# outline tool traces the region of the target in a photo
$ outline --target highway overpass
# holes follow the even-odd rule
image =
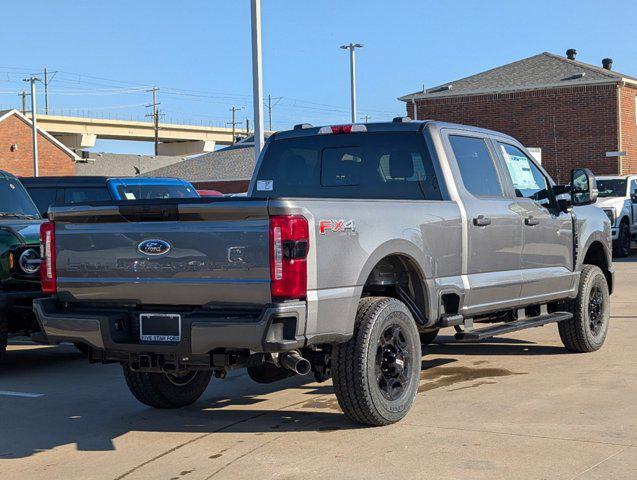
[[[95,144],[96,139],[126,140],[137,141],[154,141],[154,127],[152,122],[90,118],[37,114],[38,126],[54,136],[68,147],[74,150],[92,148]],[[197,154],[213,151],[216,144],[229,145],[233,143],[232,128],[159,123],[159,149],[158,154],[180,156]]]

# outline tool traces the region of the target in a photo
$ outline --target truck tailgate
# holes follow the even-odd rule
[[[170,203],[166,202],[122,202],[101,206],[78,206],[53,208],[49,218],[55,222],[56,265],[58,296],[60,300],[74,302],[106,302],[110,304],[185,305],[201,306],[209,304],[262,305],[270,301],[269,232],[267,200],[198,200],[194,202]]]

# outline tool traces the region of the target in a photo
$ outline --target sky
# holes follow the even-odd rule
[[[596,1],[478,1],[458,0],[451,2],[420,0],[262,0],[263,92],[271,95],[273,129],[286,129],[297,123],[325,124],[349,122],[349,54],[338,46],[351,42],[365,45],[357,53],[358,118],[382,122],[405,112],[404,104],[396,97],[472,74],[545,51],[563,55],[568,48],[577,48],[580,61],[600,65],[603,57],[612,57],[614,70],[637,77],[637,4],[634,0]],[[0,76],[0,108],[21,108],[20,91],[29,87],[22,79],[47,67],[52,77],[49,84],[50,113],[144,120],[152,96],[147,90],[157,85],[162,122],[224,125],[231,120],[230,107],[242,108],[236,113],[243,129],[247,117],[252,125],[252,102],[250,0],[111,0],[107,2],[59,0],[29,0],[29,8],[17,0],[2,1]],[[153,147],[147,143],[99,141],[94,150],[149,154]],[[44,111],[43,85],[38,85],[38,111]]]

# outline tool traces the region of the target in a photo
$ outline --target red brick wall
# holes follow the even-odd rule
[[[15,115],[11,115],[0,123],[0,169],[7,171],[17,176],[33,176],[33,164],[32,131],[31,126]],[[66,175],[75,175],[75,163],[71,157],[43,135],[39,133],[38,142],[39,175],[43,176]],[[11,145],[17,144],[16,151],[11,151]]]
[[[624,86],[620,88],[621,108],[621,150],[626,152],[626,156],[622,158],[622,173],[637,173],[637,123],[636,108],[637,88],[630,86]]]
[[[597,174],[618,174],[618,159],[605,157],[605,152],[618,150],[617,123],[617,93],[615,85],[587,86],[463,97],[418,100],[418,119],[440,120],[477,126],[496,130],[513,136],[526,146],[542,148],[542,164],[557,182],[565,183],[569,179],[571,169],[575,167],[587,167]],[[408,115],[413,118],[413,107],[410,101],[407,105]]]

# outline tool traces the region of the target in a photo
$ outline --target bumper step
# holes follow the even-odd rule
[[[556,312],[552,313],[504,323],[489,327],[455,333],[456,340],[463,342],[473,342],[516,331],[534,327],[538,327],[549,323],[553,323],[567,320],[572,318],[572,313],[568,312]]]

